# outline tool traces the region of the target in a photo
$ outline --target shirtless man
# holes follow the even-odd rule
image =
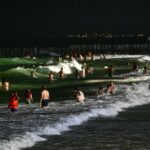
[[[46,88],[45,86],[42,87],[41,98],[40,103],[40,107],[44,107],[43,108],[47,107],[49,102],[50,96],[49,92]]]

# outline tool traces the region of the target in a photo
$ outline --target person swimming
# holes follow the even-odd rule
[[[115,86],[113,82],[111,82],[109,88],[110,94],[114,94],[115,88]]]
[[[110,82],[110,85],[109,83],[104,91],[106,94],[109,93],[112,95],[113,93],[114,95],[115,87],[115,86],[113,82]]]
[[[104,98],[105,92],[106,91],[104,91],[102,86],[101,85],[98,89],[96,95],[97,93],[97,98],[102,100],[103,96]]]
[[[99,95],[103,95],[104,94],[103,87],[99,87],[97,91],[98,96]]]
[[[84,103],[85,97],[83,92],[77,88],[74,89],[74,94],[77,101],[81,103]]]

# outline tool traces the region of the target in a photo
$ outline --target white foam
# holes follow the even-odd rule
[[[56,72],[54,73],[58,73],[59,72],[61,68],[63,68],[64,74],[69,74],[73,73],[73,71],[75,68],[79,70],[81,70],[81,66],[83,65],[80,64],[75,60],[71,61],[66,61],[59,63],[56,65],[41,66],[37,67],[36,70],[41,72],[48,73],[51,71]]]
[[[47,74],[51,71],[56,72],[54,73],[58,73],[62,67],[64,71],[64,74],[71,74],[73,73],[75,69],[81,70],[81,66],[83,65],[79,64],[75,59],[71,61],[64,60],[63,62],[59,62],[59,63],[55,65],[50,65],[54,62],[51,60],[50,60],[46,63],[49,65],[45,66],[40,66],[36,68],[36,72],[37,71],[44,73],[48,73]],[[120,55],[114,54],[116,55],[106,55],[107,60],[108,59],[115,58],[136,58],[140,61],[142,62],[149,61],[150,61],[150,56],[142,55]],[[30,72],[34,69],[30,69],[21,67],[18,67],[13,69],[13,70],[19,71],[27,74],[30,75]],[[99,59],[101,57],[99,56],[94,56],[95,59]],[[18,58],[13,59],[16,61],[17,60],[21,60]],[[22,61],[24,61],[23,59]]]
[[[85,111],[78,114],[74,114],[64,117],[61,118],[56,122],[52,124],[48,124],[38,128],[36,132],[26,132],[25,135],[19,136],[13,138],[9,141],[1,141],[0,144],[1,145],[0,150],[18,150],[22,148],[29,147],[33,146],[36,142],[41,141],[47,140],[41,137],[43,135],[59,135],[63,133],[64,131],[68,131],[71,130],[70,126],[75,126],[80,125],[84,122],[89,120],[92,117],[115,117],[119,112],[123,111],[128,108],[149,103],[150,103],[150,93],[148,89],[148,83],[142,83],[138,84],[134,84],[131,86],[126,86],[126,89],[122,88],[126,91],[123,91],[124,95],[108,97],[115,100],[111,103],[108,103],[104,105],[98,105],[94,108],[89,109],[89,111]],[[84,107],[84,105],[81,106]]]
[[[8,71],[23,73],[21,74],[31,75],[31,71],[34,71],[34,69],[27,68],[21,67],[15,67],[17,68],[13,68]]]
[[[138,61],[143,62],[150,61],[150,56],[141,56],[138,60]]]
[[[138,58],[144,55],[126,55],[128,54],[121,55],[115,54],[113,55],[106,55],[106,57],[111,58]]]
[[[20,150],[22,148],[30,147],[34,145],[34,144],[39,141],[43,141],[47,140],[43,138],[37,135],[37,134],[26,132],[24,135],[13,137],[10,138],[10,141],[4,141],[6,140],[0,141],[0,150]]]
[[[117,58],[137,58],[138,61],[143,62],[150,61],[150,56],[146,55],[126,55],[128,54],[122,55],[115,54],[113,55],[106,55],[106,59],[110,59],[114,58],[112,59]],[[99,56],[95,56],[95,59],[99,59],[101,57]]]
[[[55,63],[51,60],[50,60],[45,64],[49,64],[48,65]]]
[[[133,107],[134,106],[141,105],[145,104],[150,103],[150,99],[147,98],[150,94],[147,87],[143,87],[142,83],[141,85],[136,85],[134,86],[135,90],[129,89],[127,91],[126,95],[125,100],[116,101],[115,103],[111,103],[106,106],[107,107],[101,108],[94,108],[87,112],[83,112],[78,115],[71,115],[67,117],[63,118],[60,119],[60,122],[57,123],[50,126],[45,126],[47,127],[40,128],[38,134],[43,135],[43,134],[50,135],[55,134],[59,135],[60,134],[64,131],[68,131],[69,130],[69,126],[78,125],[79,125],[88,120],[89,118],[94,117],[102,116],[105,117],[109,117],[116,116],[120,111],[124,111],[125,108]],[[145,93],[147,93],[146,95],[145,97]],[[124,98],[124,97],[125,96],[121,97]],[[131,95],[131,91],[132,93]],[[140,88],[141,87],[143,88]]]
[[[126,55],[128,54],[121,55],[117,54],[111,55],[107,55],[106,53],[105,58],[108,59],[121,58],[139,58],[143,56],[145,55]],[[94,59],[100,59],[100,55],[94,55]]]

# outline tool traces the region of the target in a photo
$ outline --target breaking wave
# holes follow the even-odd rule
[[[86,98],[86,102],[84,104],[80,104],[76,103],[72,100],[68,101],[64,101],[63,103],[57,102],[50,103],[50,106],[45,110],[38,108],[37,104],[34,104],[30,107],[26,107],[22,105],[18,113],[14,114],[13,118],[16,122],[18,121],[22,123],[18,124],[18,128],[15,128],[15,123],[10,126],[16,130],[14,134],[12,134],[6,141],[1,138],[0,145],[1,145],[0,150],[19,150],[19,149],[33,146],[37,142],[46,140],[45,135],[51,136],[52,135],[58,135],[62,134],[67,131],[71,130],[70,126],[75,126],[80,125],[84,122],[88,121],[91,117],[114,117],[120,113],[118,112],[124,111],[128,108],[150,103],[150,93],[148,87],[148,83],[137,83],[139,84],[125,85],[116,85],[117,90],[116,95],[112,96],[108,95],[104,96],[103,99],[99,99],[95,96]],[[3,111],[4,117],[2,114],[0,120],[8,121],[6,116],[10,114],[5,110]],[[31,123],[34,127],[29,130],[28,127]],[[20,133],[20,129],[26,129],[25,132]]]

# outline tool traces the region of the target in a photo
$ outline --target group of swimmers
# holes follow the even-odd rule
[[[150,71],[147,66],[147,62],[146,62],[143,68],[143,70],[142,74],[145,75],[149,75]],[[135,62],[134,62],[132,66],[132,71],[136,73],[138,72],[139,68],[138,64]],[[130,63],[129,64],[130,66]]]
[[[98,95],[111,94],[111,95],[114,94],[115,90],[115,86],[113,82],[110,82],[110,85],[109,83],[105,89],[102,88],[104,87],[99,87],[98,91],[97,92]]]
[[[76,69],[74,74],[76,79],[80,79],[81,78],[82,79],[86,77],[86,75],[94,73],[93,72],[93,67],[89,66],[84,67],[86,66],[81,66],[81,70]],[[48,75],[48,79],[51,83],[54,79],[54,75],[56,74],[52,71],[50,71]],[[63,68],[61,68],[57,75],[59,76],[59,79],[64,79],[64,72]]]
[[[16,112],[18,109],[20,97],[19,97],[17,92],[13,92],[10,97],[8,104],[8,108],[12,111],[10,112]],[[47,107],[50,99],[50,94],[46,87],[47,86],[43,86],[42,88],[40,101],[39,106],[43,108]],[[31,104],[33,102],[33,98],[31,89],[28,88],[25,93],[26,104]]]
[[[53,71],[50,71],[48,75],[48,79],[50,82],[54,80],[54,75]],[[64,72],[63,68],[61,68],[58,74],[60,79],[64,79]]]
[[[12,112],[16,112],[18,109],[20,97],[19,97],[17,92],[13,92],[10,97],[8,105],[8,107],[11,111]],[[40,107],[45,108],[47,107],[50,100],[50,93],[46,87],[47,86],[43,86],[42,88],[40,101],[39,104]],[[115,86],[113,82],[111,82],[111,83],[107,85],[106,89],[104,89],[101,87],[100,86],[97,92],[98,95],[103,95],[108,93],[113,94],[114,94],[115,88]],[[85,99],[85,96],[83,91],[79,90],[79,88],[75,88],[74,91],[74,96],[77,102],[82,103],[84,103]],[[26,104],[30,104],[33,103],[33,98],[31,89],[28,88],[25,93],[26,103]]]
[[[112,82],[110,82],[110,85],[109,83],[105,89],[102,88],[104,87],[99,87],[97,93],[98,97],[99,96],[106,94],[111,94],[112,96],[115,92],[115,84]],[[84,103],[85,99],[85,97],[84,92],[80,90],[77,88],[75,88],[74,90],[75,100],[76,98],[77,102]]]

